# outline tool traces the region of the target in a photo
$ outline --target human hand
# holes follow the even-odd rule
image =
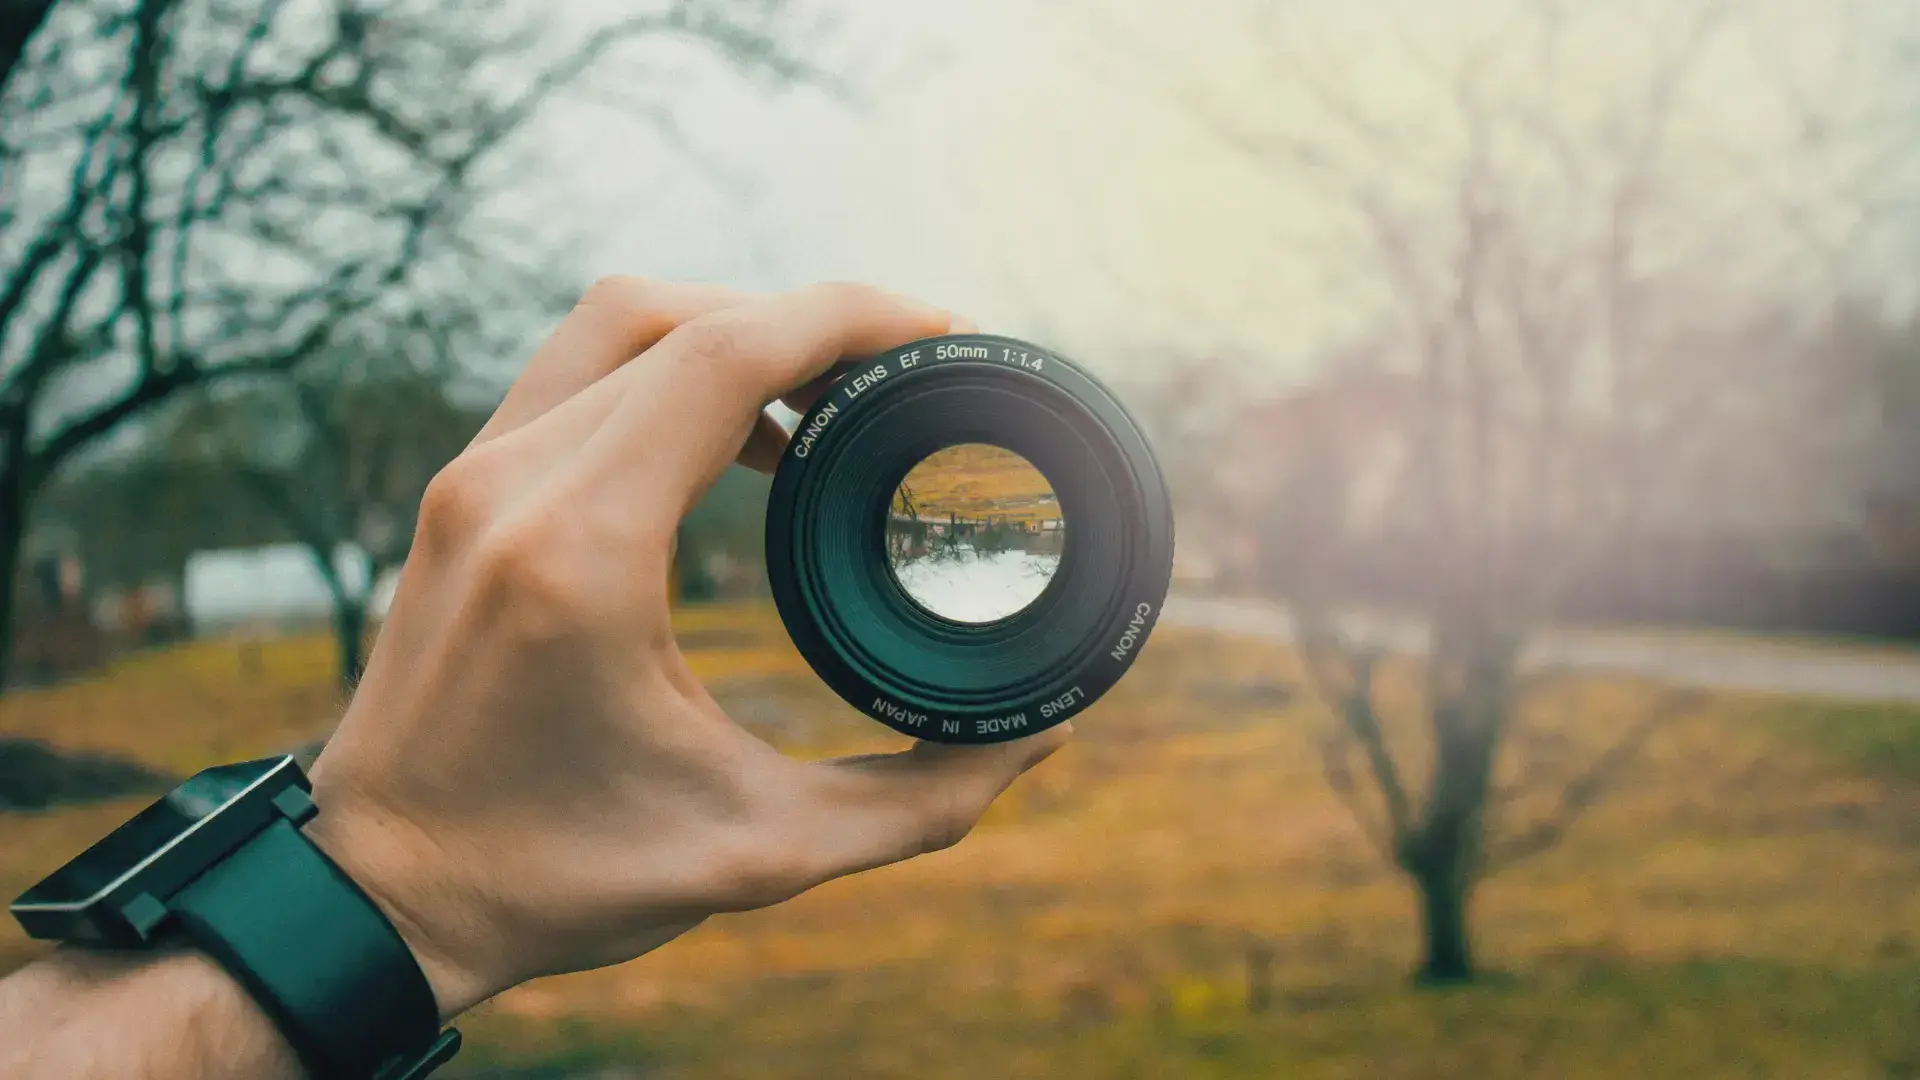
[[[649,951],[713,914],[767,906],[834,878],[955,844],[1013,779],[1065,742],[1064,727],[995,747],[919,745],[900,753],[809,764],[785,757],[729,720],[691,673],[673,637],[667,603],[671,545],[679,521],[731,460],[771,468],[787,436],[763,411],[782,395],[799,404],[831,363],[950,330],[950,314],[863,286],[824,285],[758,298],[705,287],[610,279],[595,286],[542,347],[475,442],[434,479],[423,502],[415,541],[386,625],[345,718],[311,771],[319,814],[307,832],[382,906],[419,958],[447,1017],[531,977],[615,964]]]

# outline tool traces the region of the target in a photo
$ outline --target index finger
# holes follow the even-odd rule
[[[835,283],[812,286],[702,315],[678,326],[629,367],[630,379],[623,398],[586,447],[588,458],[621,473],[620,486],[669,494],[683,513],[738,454],[766,404],[816,379],[841,357],[874,355],[914,340],[947,332],[952,315],[924,302],[863,285]],[[633,477],[632,465],[647,461],[645,477]]]
[[[676,327],[703,314],[747,301],[748,295],[722,286],[653,281],[634,277],[616,276],[601,279],[585,292],[569,314],[536,351],[474,441],[479,443],[503,435],[546,413],[645,352]]]

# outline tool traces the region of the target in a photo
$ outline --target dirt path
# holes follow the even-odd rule
[[[1716,633],[1563,629],[1543,633],[1528,650],[1529,664],[1619,672],[1717,688],[1863,700],[1920,703],[1920,648],[1771,640]],[[1287,613],[1277,606],[1252,600],[1175,596],[1168,600],[1164,617],[1170,624],[1243,633],[1290,641],[1294,631]],[[1425,649],[1425,633],[1417,620],[1395,615],[1353,615],[1343,620],[1353,636],[1396,651],[1417,652]]]

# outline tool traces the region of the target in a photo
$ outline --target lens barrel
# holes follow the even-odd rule
[[[1110,391],[1078,367],[1039,345],[994,335],[960,334],[919,340],[870,360],[849,363],[802,419],[776,471],[769,502],[765,551],[777,609],[798,649],[823,680],[854,707],[908,736],[942,743],[991,743],[1030,735],[1067,720],[1099,698],[1126,672],[1161,612],[1172,572],[1173,522],[1166,483],[1141,430]],[[1050,483],[1066,525],[1058,568],[1040,596],[1022,610],[994,622],[973,625],[939,617],[908,598],[891,571],[885,532],[895,491],[914,466],[936,451],[964,444],[989,444],[1026,458]]]

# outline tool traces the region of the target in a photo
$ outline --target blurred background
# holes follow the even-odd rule
[[[504,1077],[1920,1077],[1920,5],[1906,0],[966,0],[600,0],[17,0],[0,8],[0,888],[11,898],[181,776],[211,763],[316,746],[340,711],[404,563],[421,489],[480,426],[532,345],[596,276],[620,272],[769,289],[847,277],[919,294],[1074,357],[1116,388],[1153,435],[1178,503],[1175,595],[1132,675],[1077,723],[1077,742],[1015,787],[958,849],[825,887],[772,911],[717,919],[633,965],[526,985],[478,1010],[452,1075]],[[793,652],[765,597],[761,544],[766,478],[734,469],[681,526],[676,625],[693,667],[736,720],[800,756],[886,748],[893,738],[829,694]],[[10,922],[0,929],[0,971],[38,954]]]

